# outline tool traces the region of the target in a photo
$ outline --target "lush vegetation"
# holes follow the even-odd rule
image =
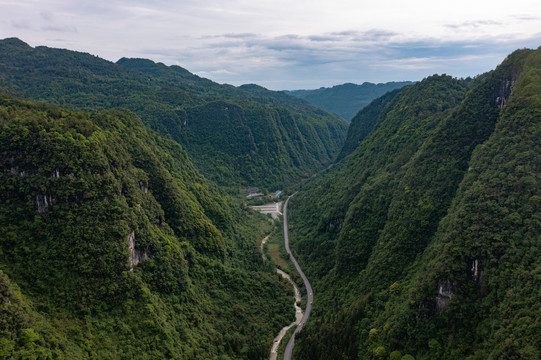
[[[379,119],[384,119],[387,115],[387,111],[391,110],[393,106],[389,104],[400,91],[400,88],[389,92],[380,97],[377,98],[365,107],[359,111],[351,121],[344,144],[337,158],[338,161],[355,150],[368,134],[370,134],[378,120]]]
[[[521,50],[510,55],[496,70],[473,79],[459,80],[446,76],[433,76],[384,97],[359,114],[348,138],[353,140],[340,162],[305,186],[290,202],[291,237],[302,264],[313,281],[316,297],[311,318],[296,342],[296,359],[537,359],[541,357],[541,289],[541,190],[541,51]]]
[[[540,359],[541,351],[541,49],[516,51],[492,72],[467,80],[435,75],[377,98],[355,116],[345,138],[346,123],[301,99],[253,85],[237,87],[213,83],[177,66],[170,67],[142,59],[121,59],[115,64],[87,54],[43,47],[33,48],[17,39],[0,40],[0,86],[10,93],[0,94],[0,359],[102,359],[267,359],[274,335],[292,318],[290,287],[275,272],[273,263],[263,260],[257,244],[271,232],[266,251],[279,266],[288,266],[281,245],[280,227],[224,193],[212,180],[229,187],[284,188],[316,172],[320,175],[301,184],[299,193],[291,199],[289,217],[292,246],[313,284],[316,296],[310,321],[296,339],[295,359]],[[338,163],[324,171],[344,143]],[[21,100],[15,93],[44,102]]]
[[[55,359],[147,359],[164,358],[187,359],[263,359],[267,357],[275,334],[292,316],[290,288],[275,272],[271,264],[263,262],[256,243],[273,228],[264,216],[242,208],[197,172],[180,145],[149,130],[135,114],[125,110],[111,110],[92,113],[75,112],[0,95],[0,358]]]
[[[326,110],[339,116],[348,121],[350,121],[360,110],[366,106],[373,100],[390,91],[414,83],[407,81],[393,82],[375,84],[367,82],[360,85],[349,83],[334,86],[330,88],[323,87],[319,89],[311,90],[299,90],[287,91],[287,93],[309,102],[314,105]]]
[[[248,85],[238,88],[227,85],[220,85],[199,77],[178,66],[167,66],[144,59],[121,59],[115,64],[88,54],[44,47],[33,48],[18,39],[0,40],[0,87],[34,99],[43,100],[72,109],[97,110],[118,107],[128,108],[140,116],[144,124],[182,144],[198,169],[209,179],[234,188],[257,186],[271,190],[284,188],[328,166],[338,153],[345,138],[347,123],[338,117],[317,108],[304,101],[280,92],[273,92],[254,85]]]

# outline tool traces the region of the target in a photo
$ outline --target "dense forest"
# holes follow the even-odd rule
[[[89,54],[40,46],[33,48],[16,38],[0,40],[0,87],[36,100],[44,100],[63,107],[91,111],[120,107],[127,108],[140,116],[144,124],[183,145],[198,169],[208,178],[222,185],[234,188],[257,186],[270,190],[284,188],[328,166],[340,150],[346,135],[347,123],[337,116],[317,108],[305,101],[281,92],[275,92],[253,85],[237,87],[221,85],[197,76],[178,66],[169,66],[144,59],[120,59],[116,64]]]
[[[327,88],[323,87],[315,90],[297,90],[287,91],[287,93],[299,98],[307,101],[314,105],[333,113],[341,117],[349,122],[360,110],[366,106],[373,100],[392,90],[400,88],[404,86],[413,84],[413,82],[405,81],[395,82],[381,83],[377,84],[366,82],[360,85],[351,83],[333,86],[332,88]]]
[[[541,49],[515,51],[495,70],[472,79],[460,80],[445,75],[429,77],[420,82],[389,93],[371,103],[354,118],[339,162],[306,185],[290,202],[291,241],[303,267],[313,283],[315,298],[311,319],[296,340],[295,359],[541,359],[541,240]]]
[[[251,84],[238,87],[217,84],[180,68],[142,59],[120,59],[116,64],[82,52],[31,46],[15,38],[0,40],[0,359],[267,359],[276,333],[294,319],[290,285],[276,273],[274,264],[263,261],[258,244],[269,233],[274,256],[280,256],[280,226],[247,206],[242,196],[230,196],[241,188],[257,186],[265,190],[298,191],[288,205],[291,246],[314,288],[312,315],[296,338],[295,360],[340,359],[392,360],[465,359],[540,359],[541,350],[541,50],[516,50],[493,71],[465,80],[437,74],[415,83],[366,84],[362,101],[353,83],[319,91],[332,103],[357,109],[350,123],[300,98]]]
[[[136,115],[126,110],[108,110],[91,113],[76,112],[45,104],[20,100],[0,94],[0,358],[51,359],[149,359],[164,358],[187,359],[265,359],[277,331],[294,316],[290,301],[290,288],[274,273],[271,265],[263,263],[256,244],[272,227],[268,219],[243,208],[197,171],[180,145],[148,129]]]

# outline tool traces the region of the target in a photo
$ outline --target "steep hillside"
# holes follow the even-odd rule
[[[541,257],[540,185],[541,51],[522,50],[512,54],[495,70],[478,78],[473,82],[456,80],[446,76],[433,76],[373,103],[363,116],[373,122],[372,129],[357,137],[358,146],[329,171],[313,181],[291,200],[292,242],[311,278],[315,280],[314,293],[319,294],[313,308],[313,319],[299,336],[297,359],[400,359],[402,354],[411,354],[417,359],[455,359],[538,358],[541,354],[539,304]]]
[[[124,107],[138,114],[146,125],[182,144],[199,170],[207,177],[223,185],[238,187],[257,186],[269,188],[282,188],[326,167],[335,158],[345,139],[347,123],[338,117],[285,94],[261,89],[257,92],[249,87],[245,90],[227,85],[220,85],[199,77],[178,66],[167,66],[144,59],[121,59],[115,64],[88,54],[44,47],[33,48],[18,39],[0,40],[0,87],[31,98],[48,101],[62,106],[93,111],[105,108]]]
[[[364,139],[371,132],[378,121],[378,119],[382,119],[387,115],[387,111],[392,109],[394,105],[392,101],[396,95],[400,92],[400,88],[395,90],[391,91],[382,96],[377,98],[357,113],[351,121],[344,144],[337,158],[339,160],[354,151]]]
[[[330,88],[323,87],[319,89],[311,90],[299,90],[287,91],[287,93],[307,101],[312,104],[337,115],[348,121],[350,121],[360,110],[366,106],[373,100],[390,91],[404,86],[413,84],[413,82],[405,81],[400,82],[392,82],[375,84],[367,82],[360,85],[349,83],[334,86]]]
[[[262,359],[267,356],[275,334],[291,317],[288,289],[261,259],[255,242],[270,226],[267,219],[241,209],[196,171],[184,150],[176,143],[149,130],[136,115],[126,110],[110,110],[88,114],[19,100],[0,94],[0,358],[129,359],[171,358],[180,359]]]

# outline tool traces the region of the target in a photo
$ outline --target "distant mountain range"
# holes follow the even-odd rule
[[[357,112],[370,103],[373,99],[377,98],[385,93],[404,86],[413,84],[415,82],[405,81],[400,82],[395,82],[381,83],[377,84],[366,82],[360,85],[349,83],[334,86],[330,88],[323,87],[319,89],[309,90],[301,90],[285,91],[289,94],[305,100],[316,106],[317,106],[341,117],[349,122],[357,113]]]

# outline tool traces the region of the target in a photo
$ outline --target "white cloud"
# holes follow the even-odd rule
[[[215,75],[235,75],[237,74],[226,69],[216,69],[218,70],[202,71],[195,73],[197,75],[201,77],[209,77]]]
[[[78,32],[76,27],[72,25],[63,25],[59,26],[49,25],[47,26],[45,26],[41,27],[41,30],[44,31],[63,32],[67,32],[76,33]]]
[[[511,8],[507,0],[480,1],[456,0],[451,2],[387,0],[367,3],[356,0],[257,0],[154,0],[16,0],[0,0],[0,38],[16,36],[33,45],[55,46],[93,53],[114,62],[121,57],[145,57],[168,64],[178,64],[193,72],[220,82],[241,83],[259,83],[272,88],[320,86],[348,82],[403,80],[416,80],[437,71],[459,76],[489,70],[510,51],[520,47],[536,47],[541,45],[541,8],[533,0],[514,0]]]
[[[21,20],[12,20],[11,22],[11,26],[16,29],[30,29],[30,23],[27,21],[23,19]]]
[[[50,12],[45,10],[40,12],[40,16],[45,20],[47,21],[51,21],[53,18],[53,14]]]

